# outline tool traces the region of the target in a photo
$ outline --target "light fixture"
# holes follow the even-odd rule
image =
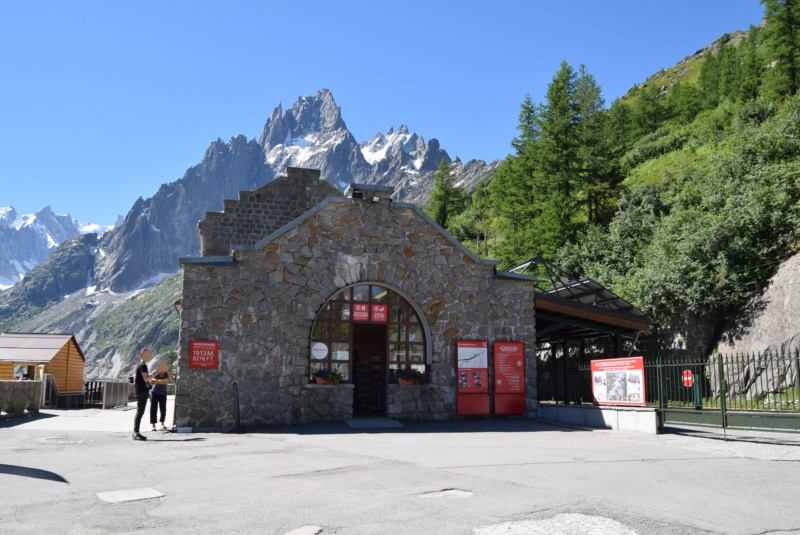
[[[381,198],[378,196],[373,196],[372,198],[372,202],[375,203],[376,203],[380,202]]]

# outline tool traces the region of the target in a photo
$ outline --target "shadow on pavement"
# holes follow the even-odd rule
[[[7,417],[0,420],[0,429],[13,427],[34,421],[43,420],[56,417],[54,414],[47,414],[39,412],[39,413],[14,417]]]
[[[368,427],[355,429],[348,426],[346,422],[326,422],[288,426],[284,427],[250,426],[243,428],[240,432],[258,434],[285,434],[308,435],[345,434],[377,434],[468,433],[550,432],[575,433],[586,432],[591,430],[558,426],[544,421],[524,419],[493,420],[483,419],[468,419],[442,422],[406,421],[398,420],[404,427]]]
[[[0,473],[46,480],[67,483],[69,482],[61,476],[50,471],[27,467],[12,465],[0,464]]]
[[[664,429],[664,434],[668,434],[713,440],[725,441],[746,442],[760,444],[783,446],[800,446],[800,435],[794,434],[789,434],[776,431],[755,431],[749,432],[738,429],[725,432],[721,429],[717,428],[711,429],[702,429],[687,427],[675,427],[669,426]]]

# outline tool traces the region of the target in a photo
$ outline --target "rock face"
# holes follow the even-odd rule
[[[781,265],[765,290],[761,295],[753,299],[731,327],[725,330],[716,351],[723,354],[776,352],[800,348],[800,254],[796,254]]]
[[[38,307],[45,307],[62,299],[66,296],[88,287],[93,276],[94,260],[98,242],[97,234],[79,235],[67,240],[44,261],[26,274],[24,279],[9,290],[0,294],[0,317],[14,316],[18,318],[27,316],[30,311]]]
[[[34,214],[20,215],[12,207],[0,208],[0,290],[12,286],[21,280],[24,274],[47,258],[59,244],[81,232],[81,224],[67,215],[56,215],[49,206]]]
[[[223,199],[235,199],[241,190],[251,190],[268,183],[291,167],[319,169],[322,178],[342,191],[352,182],[388,186],[395,189],[397,201],[425,202],[432,188],[433,176],[441,159],[452,161],[435,138],[427,142],[403,126],[395,133],[391,128],[385,137],[379,133],[369,142],[359,145],[349,131],[329,90],[320,90],[316,95],[302,97],[284,113],[281,105],[275,108],[266,123],[258,141],[239,136],[226,143],[216,140],[208,149],[201,163],[191,168],[176,182],[164,184],[152,199],[138,199],[121,225],[104,235],[98,250],[94,284],[118,292],[132,290],[160,274],[176,272],[178,256],[200,253],[196,222],[203,219],[206,212],[221,210]],[[464,165],[457,159],[451,164],[458,186],[471,190],[480,181],[489,179],[500,162],[489,165],[476,159]]]
[[[749,399],[758,399],[770,393],[781,392],[797,384],[797,354],[800,350],[800,254],[796,254],[781,265],[762,294],[753,299],[732,325],[726,329],[716,350],[725,361],[726,379],[729,393]],[[716,370],[712,369],[712,388],[717,392],[719,387],[716,377]],[[748,354],[751,358],[743,358]]]

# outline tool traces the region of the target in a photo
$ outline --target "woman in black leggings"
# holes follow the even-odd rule
[[[166,361],[160,361],[157,372],[151,377],[151,392],[150,421],[152,426],[152,430],[156,431],[156,425],[158,409],[160,408],[160,430],[167,430],[164,424],[166,416],[166,410],[167,390],[165,382],[174,382]]]

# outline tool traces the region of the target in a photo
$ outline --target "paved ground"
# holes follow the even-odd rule
[[[36,417],[0,421],[0,533],[55,533],[94,534],[116,533],[403,534],[470,534],[491,535],[554,534],[800,534],[800,435],[736,433],[736,440],[723,440],[722,435],[694,430],[654,436],[620,432],[570,429],[535,421],[467,421],[440,423],[403,423],[403,427],[382,428],[380,421],[355,421],[357,429],[341,423],[252,431],[242,434],[146,433],[151,439],[142,443],[131,441],[133,409],[48,411]]]

